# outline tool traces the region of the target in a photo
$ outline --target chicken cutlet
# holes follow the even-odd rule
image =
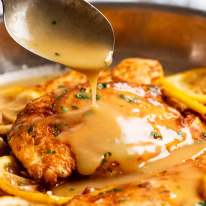
[[[35,179],[43,181],[52,184],[57,183],[58,179],[71,176],[73,172],[77,172],[81,175],[95,175],[99,176],[116,175],[137,171],[139,167],[157,159],[168,156],[172,150],[173,151],[183,146],[191,144],[196,140],[202,140],[205,126],[196,115],[183,115],[164,101],[164,96],[161,91],[157,86],[150,85],[154,79],[158,78],[157,71],[161,77],[163,73],[161,67],[156,61],[147,65],[147,73],[141,74],[147,76],[147,86],[141,79],[131,80],[128,75],[128,83],[125,76],[121,81],[121,76],[125,66],[132,72],[141,71],[142,64],[138,64],[139,59],[129,59],[119,64],[111,73],[105,72],[98,86],[97,95],[98,108],[94,109],[90,107],[91,103],[91,91],[83,76],[80,77],[79,85],[77,80],[74,84],[70,84],[69,77],[64,78],[64,82],[60,79],[46,85],[47,88],[53,88],[48,93],[28,104],[18,115],[17,119],[8,136],[8,142],[14,154],[27,170],[30,175]],[[117,78],[119,72],[119,78]]]

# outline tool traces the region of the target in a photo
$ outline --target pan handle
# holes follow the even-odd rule
[[[131,3],[142,4],[155,5],[169,6],[173,6],[188,9],[188,8],[191,9],[195,10],[206,11],[206,1],[204,0],[88,0],[92,3],[112,3],[116,4],[121,3],[126,4]]]

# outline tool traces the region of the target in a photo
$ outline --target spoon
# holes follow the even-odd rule
[[[13,39],[22,46],[32,52],[42,57],[68,66],[71,68],[82,70],[100,70],[111,63],[114,46],[114,33],[111,25],[102,13],[85,0],[2,0],[4,12],[4,20],[7,30]]]

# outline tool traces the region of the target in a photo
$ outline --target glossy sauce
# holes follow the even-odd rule
[[[79,103],[83,104],[75,113],[80,115],[80,120],[78,124],[72,127],[65,128],[58,138],[61,141],[70,145],[77,161],[77,169],[80,174],[85,175],[89,175],[93,174],[103,161],[105,154],[109,154],[108,161],[114,162],[118,162],[121,170],[126,173],[137,172],[144,166],[149,163],[169,156],[172,151],[184,146],[193,144],[194,142],[190,129],[187,125],[183,125],[180,113],[159,100],[155,96],[147,97],[148,93],[142,87],[133,88],[123,83],[118,83],[111,87],[98,92],[101,97],[96,108],[91,109],[87,107],[89,103],[84,100],[80,100]],[[61,117],[62,124],[68,122],[71,117],[73,118],[74,111],[63,114],[65,115]],[[77,101],[74,99],[70,99],[71,103]]]
[[[152,180],[151,176],[155,176],[160,172],[164,171],[168,169],[175,175],[177,172],[178,176],[174,179],[177,181],[172,181],[172,174],[170,179],[163,178],[159,177],[160,181],[170,189],[173,193],[173,198],[180,202],[185,205],[192,206],[200,200],[200,198],[197,193],[198,184],[204,173],[193,167],[188,164],[184,164],[185,160],[191,159],[201,152],[205,151],[206,142],[197,142],[192,145],[184,147],[173,152],[167,157],[150,164],[140,169],[138,173],[135,173],[112,178],[86,178],[75,180],[70,180],[66,183],[52,190],[54,194],[58,195],[67,196],[71,196],[75,195],[80,194],[86,189],[84,188],[89,188],[95,191],[95,189],[100,189],[106,187],[114,187],[118,186],[122,184],[136,184],[141,181],[145,179]],[[169,169],[178,164],[181,165],[174,168],[174,169]]]

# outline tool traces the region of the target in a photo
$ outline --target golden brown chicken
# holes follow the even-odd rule
[[[51,184],[57,183],[58,179],[68,177],[75,171],[82,175],[95,175],[100,176],[117,175],[136,171],[139,166],[147,164],[148,162],[168,156],[171,152],[183,146],[192,144],[196,140],[200,140],[204,138],[205,125],[194,115],[183,115],[165,102],[161,89],[156,86],[149,85],[163,75],[162,69],[158,62],[154,61],[148,61],[137,59],[130,59],[121,63],[111,72],[105,72],[101,74],[97,94],[97,100],[100,110],[94,110],[90,108],[91,102],[91,92],[84,76],[76,73],[72,73],[75,77],[76,81],[69,75],[48,83],[42,87],[50,92],[28,104],[19,114],[16,121],[11,130],[8,137],[9,144],[14,154],[27,170],[30,175],[35,179],[44,181]],[[125,68],[132,73],[139,72],[138,76],[132,75],[133,79],[122,74]],[[146,70],[141,70],[143,66]],[[155,194],[159,197],[159,193]]]

